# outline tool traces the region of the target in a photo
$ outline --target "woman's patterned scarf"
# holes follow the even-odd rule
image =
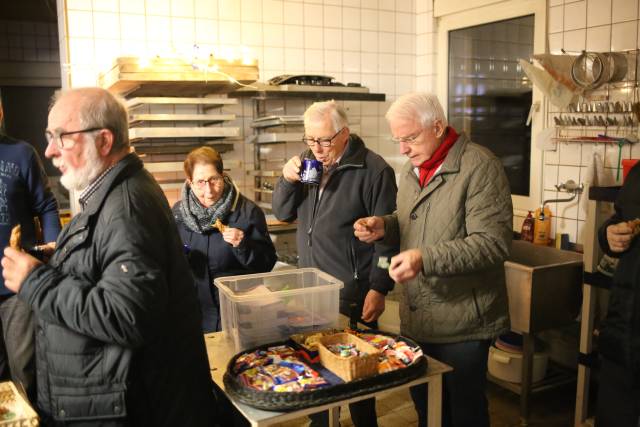
[[[223,221],[230,211],[236,196],[237,191],[231,179],[226,175],[224,175],[224,188],[221,197],[214,204],[207,208],[202,205],[192,190],[190,185],[185,181],[181,191],[181,201],[180,212],[182,222],[191,230],[200,234],[207,233],[213,229],[213,225],[217,219]]]

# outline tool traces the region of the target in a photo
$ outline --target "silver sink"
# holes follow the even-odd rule
[[[534,245],[526,241],[514,240],[510,257],[505,263],[507,289],[508,295],[511,330],[522,333],[533,333],[548,329],[562,326],[575,320],[580,308],[583,265],[582,254],[557,249],[550,247]]]

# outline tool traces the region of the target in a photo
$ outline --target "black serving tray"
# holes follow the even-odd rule
[[[230,360],[223,378],[226,392],[231,396],[243,403],[260,409],[272,411],[291,411],[347,399],[356,396],[370,393],[389,388],[411,381],[423,375],[427,367],[427,358],[423,355],[407,367],[369,377],[347,382],[343,382],[335,376],[326,379],[335,384],[315,390],[296,392],[259,391],[248,387],[238,380],[234,368],[236,359],[244,354],[279,345],[284,345],[292,346],[292,342],[288,340],[258,346],[238,353]],[[367,334],[378,334],[383,335],[407,342],[412,347],[420,347],[414,341],[403,336],[376,330],[367,329],[356,331]],[[307,360],[301,359],[312,368],[324,375],[327,371],[318,364],[311,363]]]

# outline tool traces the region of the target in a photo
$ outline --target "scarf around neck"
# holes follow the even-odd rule
[[[181,219],[188,229],[199,234],[203,234],[214,229],[213,225],[217,219],[224,220],[230,212],[237,195],[237,190],[231,179],[226,175],[224,175],[224,188],[221,197],[208,208],[202,205],[186,180],[181,191],[181,198],[180,213]]]
[[[443,141],[430,158],[421,164],[419,168],[420,172],[420,177],[419,181],[421,187],[425,187],[440,166],[444,161],[449,151],[457,140],[459,135],[457,133],[450,125],[445,129],[446,135]]]

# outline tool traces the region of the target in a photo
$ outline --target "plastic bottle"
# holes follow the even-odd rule
[[[523,222],[521,230],[520,239],[526,241],[533,242],[534,236],[534,219],[531,211],[529,211],[527,216]]]
[[[536,209],[535,213],[535,217],[533,235],[533,243],[540,245],[549,245],[551,238],[551,217],[552,215],[550,209],[545,204],[544,208],[540,208]]]

